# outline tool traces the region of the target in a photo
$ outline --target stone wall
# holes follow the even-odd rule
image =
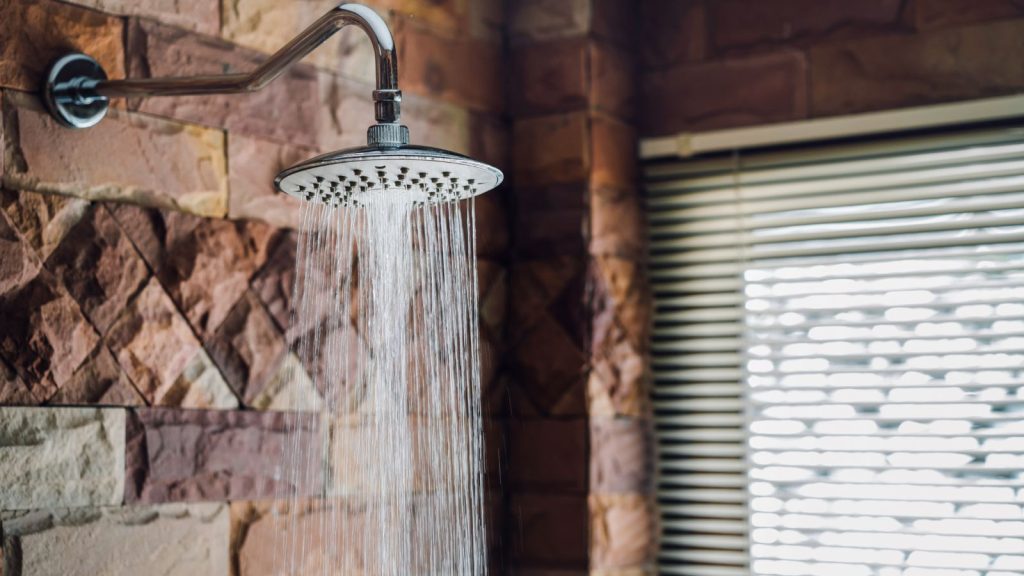
[[[55,125],[34,96],[48,63],[68,49],[96,56],[113,78],[237,72],[247,70],[337,3],[332,1],[224,0],[152,1],[124,0],[0,0],[0,386],[0,530],[3,576],[126,574],[264,575],[275,535],[266,501],[292,492],[316,497],[322,488],[315,474],[300,486],[283,485],[274,471],[282,462],[282,433],[289,419],[304,418],[290,388],[307,386],[315,363],[303,362],[288,350],[297,336],[288,326],[299,206],[273,191],[271,181],[278,170],[320,152],[363,143],[372,117],[373,57],[363,32],[350,28],[262,92],[250,95],[117,101],[108,118],[90,130],[70,131]],[[501,0],[370,0],[391,24],[399,47],[404,119],[416,143],[435,145],[480,158],[507,170],[511,135],[505,117],[505,10]],[[506,377],[505,354],[509,238],[505,191],[498,190],[478,199],[481,328],[486,391],[491,395]],[[494,517],[500,518],[504,502],[497,477],[503,422],[489,424]],[[501,562],[501,539],[495,537],[492,558]],[[311,422],[301,426],[312,438],[321,433]]]
[[[1024,5],[1006,0],[708,0],[643,0],[641,30],[645,42],[640,51],[643,69],[640,128],[644,137],[798,120],[1012,94],[1024,91],[1024,70],[1013,57],[1020,52],[1024,27]]]
[[[644,275],[644,225],[636,180],[635,3],[625,0],[524,0],[509,4],[510,75],[509,110],[513,120],[513,239],[511,273],[512,302],[508,337],[511,377],[504,408],[508,415],[509,563],[515,573],[533,575],[628,575],[653,573],[656,533],[651,488],[650,411],[647,395],[648,371],[649,297]]]

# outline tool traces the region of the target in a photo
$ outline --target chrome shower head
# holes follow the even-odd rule
[[[362,206],[384,197],[404,197],[412,203],[424,205],[465,199],[487,192],[500,184],[503,178],[502,172],[496,168],[458,154],[439,149],[412,145],[394,147],[369,146],[338,151],[319,156],[282,171],[275,180],[275,185],[280,191],[307,201],[320,202],[333,206]]]

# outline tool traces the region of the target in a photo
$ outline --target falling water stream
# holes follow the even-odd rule
[[[385,576],[428,575],[478,576],[486,572],[483,479],[483,463],[475,245],[475,210],[472,200],[422,206],[399,194],[380,194],[360,207],[334,207],[319,203],[304,203],[299,244],[291,330],[295,353],[304,360],[313,383],[291,400],[298,406],[317,407],[323,442],[309,441],[310,435],[292,434],[280,480],[292,486],[317,486],[326,498],[312,501],[295,496],[275,510],[274,576]]]

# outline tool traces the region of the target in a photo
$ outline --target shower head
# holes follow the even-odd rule
[[[329,153],[284,170],[274,179],[278,190],[305,200],[325,203],[332,206],[362,206],[381,198],[404,198],[416,204],[432,204],[469,198],[487,192],[501,183],[503,176],[498,169],[455,153],[433,148],[409,145],[409,129],[399,123],[402,97],[398,85],[398,59],[394,40],[384,20],[370,8],[357,4],[342,4],[331,10],[250,73],[178,78],[153,78],[110,80],[98,62],[84,54],[69,53],[51,65],[43,90],[43,98],[55,119],[64,126],[81,129],[95,125],[105,116],[110,98],[222,94],[251,92],[261,89],[278,77],[288,68],[345,26],[354,25],[364,30],[373,45],[376,64],[376,89],[372,92],[376,122],[367,131],[368,146]]]
[[[487,192],[501,183],[503,176],[500,170],[458,154],[435,148],[409,145],[394,147],[369,146],[343,150],[319,156],[282,171],[275,180],[275,185],[280,191],[307,201],[320,202],[333,206],[363,206],[381,198],[404,198],[411,203],[425,205],[465,199]]]

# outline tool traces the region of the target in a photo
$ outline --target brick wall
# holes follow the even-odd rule
[[[0,0],[0,173],[0,525],[4,576],[125,574],[268,574],[274,532],[265,501],[291,491],[315,497],[321,489],[315,477],[303,486],[283,486],[272,473],[283,457],[282,431],[304,406],[289,404],[289,386],[308,386],[308,373],[319,368],[288,351],[296,336],[288,327],[299,206],[271,189],[277,170],[322,151],[362,144],[372,119],[373,57],[363,32],[349,28],[264,91],[250,95],[120,101],[101,124],[87,131],[67,131],[51,121],[34,95],[48,63],[71,48],[94,55],[114,78],[246,71],[336,3],[331,1],[225,0],[150,1],[126,0]],[[501,0],[368,1],[389,20],[399,46],[404,119],[416,143],[445,147],[507,168],[510,134],[504,114],[504,8]],[[492,397],[504,375],[509,239],[505,192],[499,189],[478,200],[481,321],[485,388]],[[488,427],[493,446],[501,447],[501,422]],[[495,479],[494,517],[500,518],[503,501]],[[312,421],[302,426],[303,434],[321,434]],[[494,563],[501,561],[500,539],[495,538]]]
[[[719,0],[645,0],[641,3],[642,65],[640,134],[651,136],[798,120],[1012,94],[1024,91],[1024,69],[1016,63],[1024,37],[1024,6],[1012,0]]]

